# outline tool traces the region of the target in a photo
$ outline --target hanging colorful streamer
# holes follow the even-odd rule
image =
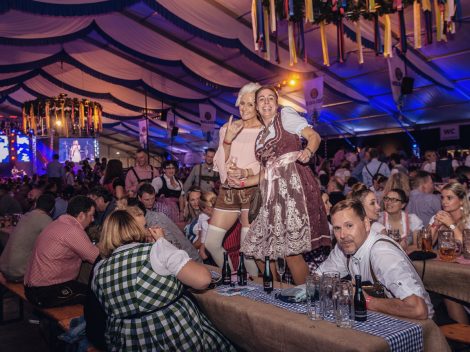
[[[364,63],[363,52],[362,42],[361,29],[361,23],[360,19],[354,22],[356,35],[356,42],[357,48],[358,62],[359,64],[363,64]]]
[[[392,51],[392,43],[391,26],[390,15],[386,14],[384,16],[384,49],[383,53],[385,58],[393,56]]]
[[[294,23],[290,21],[288,23],[288,40],[289,46],[290,62],[290,66],[292,66],[297,63],[297,59],[295,42],[294,33]]]
[[[414,33],[414,49],[418,49],[422,47],[421,38],[421,18],[420,14],[421,10],[421,6],[419,0],[415,0],[413,4],[413,13]]]
[[[328,50],[328,46],[326,34],[326,23],[327,22],[323,21],[320,24],[320,32],[322,49],[323,57],[323,64],[326,66],[330,66],[330,63]]]

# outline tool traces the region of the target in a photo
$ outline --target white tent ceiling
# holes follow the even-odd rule
[[[172,145],[179,152],[199,151],[208,145],[199,125],[198,103],[208,103],[217,107],[217,122],[219,126],[226,122],[230,114],[239,114],[234,105],[238,89],[247,82],[254,81],[264,84],[275,84],[285,79],[292,73],[298,73],[302,80],[323,75],[325,83],[324,105],[317,128],[322,136],[351,136],[406,129],[411,131],[418,126],[451,122],[468,122],[470,115],[470,20],[469,0],[462,0],[457,32],[446,42],[434,42],[418,50],[413,48],[412,8],[406,8],[408,75],[415,79],[415,91],[406,97],[401,114],[395,105],[390,87],[386,60],[367,46],[373,39],[372,25],[363,21],[364,64],[358,64],[356,42],[345,37],[346,63],[336,61],[336,27],[332,24],[326,26],[331,66],[323,66],[319,29],[317,25],[305,24],[306,60],[289,67],[287,31],[285,24],[280,23],[279,38],[280,63],[266,60],[254,50],[251,22],[251,0],[226,1],[220,0],[67,0],[25,0],[21,1],[3,1],[0,6],[0,115],[20,115],[22,102],[42,96],[54,96],[65,92],[70,97],[87,98],[103,105],[105,127],[103,135],[105,141],[138,146],[137,122],[143,115],[147,95],[147,106],[153,116],[161,109],[171,109],[180,134],[172,140],[168,138],[166,121],[151,120],[150,145],[156,151]],[[281,102],[305,113],[302,87],[281,90]],[[397,15],[392,16],[393,46],[398,44]],[[345,20],[346,34],[354,30],[353,24]],[[274,44],[270,56],[274,58]]]

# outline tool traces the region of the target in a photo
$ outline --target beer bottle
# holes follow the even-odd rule
[[[263,281],[264,291],[270,294],[273,290],[273,275],[270,269],[270,260],[269,256],[265,256],[265,268],[263,276]]]
[[[362,286],[361,275],[355,275],[355,279],[356,287],[354,298],[354,304],[355,320],[358,321],[366,321],[367,319],[367,313],[366,302],[365,297],[362,290]]]
[[[245,267],[244,260],[244,254],[245,253],[241,252],[239,254],[239,264],[237,272],[238,284],[240,286],[246,286],[247,284],[247,271]]]
[[[222,271],[222,281],[223,285],[230,285],[231,283],[231,270],[228,257],[228,253],[226,252],[224,252],[224,261]]]

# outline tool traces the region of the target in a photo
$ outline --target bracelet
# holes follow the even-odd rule
[[[245,186],[245,181],[243,180],[241,180],[240,183],[241,188],[244,188]]]
[[[223,144],[230,145],[233,143],[231,141],[230,143],[225,141],[225,140],[224,138]]]
[[[313,155],[315,153],[307,146],[304,148],[310,152],[310,155]]]
[[[370,302],[374,299],[373,298],[372,296],[367,296],[366,299],[366,309],[369,309],[369,307],[368,307]]]

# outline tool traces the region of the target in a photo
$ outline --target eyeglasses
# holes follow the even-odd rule
[[[383,196],[383,201],[385,202],[389,202],[393,203],[402,202],[402,200],[398,198],[394,198],[385,196],[384,198]]]

